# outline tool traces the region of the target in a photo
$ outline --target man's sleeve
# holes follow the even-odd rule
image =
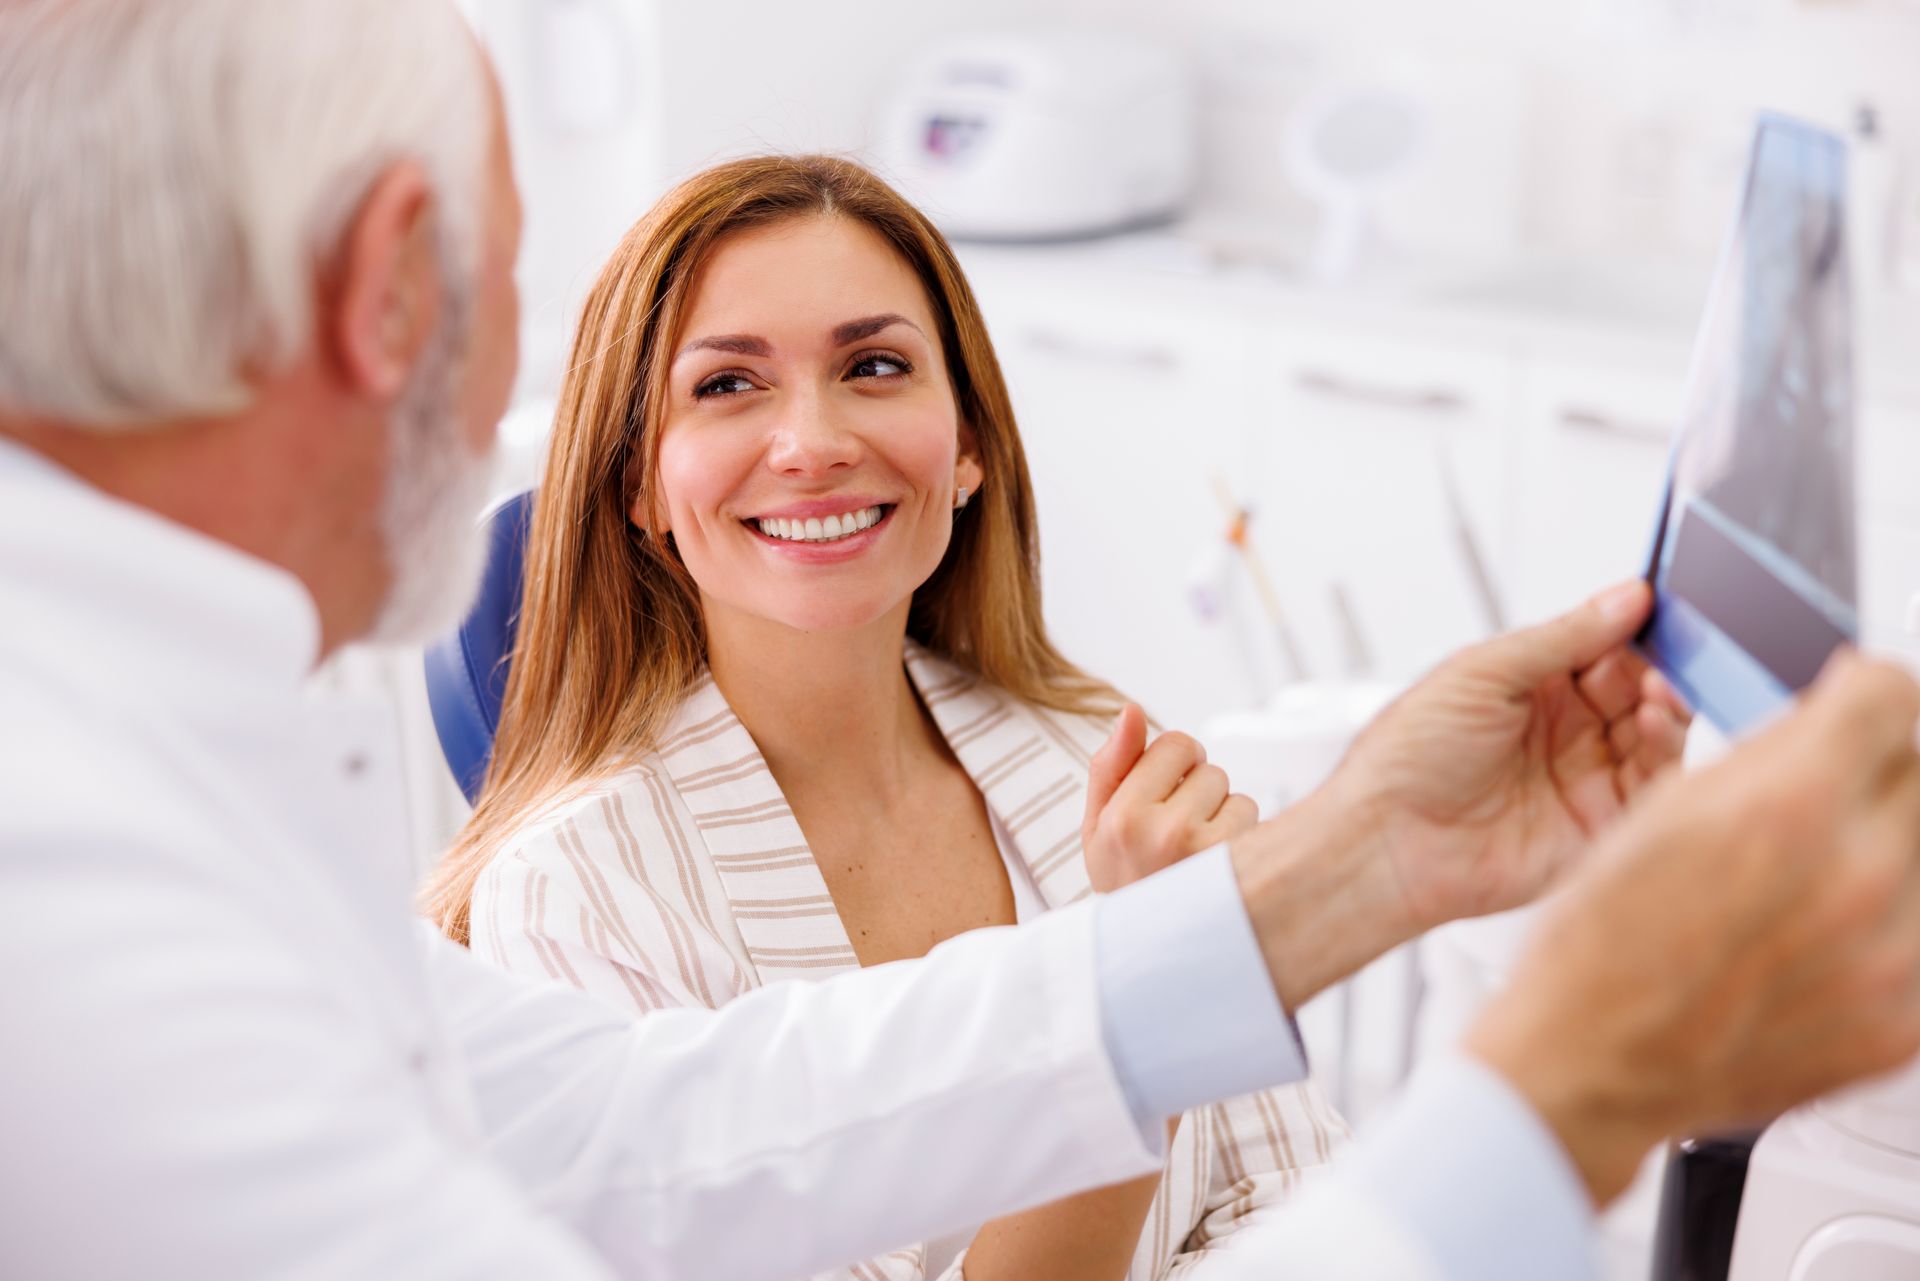
[[[1156,1170],[1164,1127],[1140,1122],[1121,1087],[1103,1034],[1094,938],[1097,903],[1082,904],[1019,927],[968,932],[919,959],[840,975],[822,983],[774,983],[717,1010],[666,1010],[633,1019],[565,987],[506,974],[438,939],[430,953],[437,988],[478,1093],[481,1118],[493,1150],[542,1208],[576,1226],[622,1275],[785,1280],[961,1229],[1001,1214]]]
[[[1377,1129],[1363,1138],[1334,1177],[1227,1240],[1191,1274],[1211,1281],[1586,1281],[1596,1278],[1590,1203],[1570,1162],[1554,1136],[1501,1077],[1463,1055],[1439,1060],[1423,1070]]]

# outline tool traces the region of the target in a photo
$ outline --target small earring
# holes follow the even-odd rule
[[[957,511],[964,509],[968,504],[970,491],[965,487],[959,487],[957,494],[957,498],[953,509]]]

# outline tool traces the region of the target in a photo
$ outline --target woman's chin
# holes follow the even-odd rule
[[[901,613],[902,601],[894,598],[856,600],[824,601],[817,598],[771,603],[769,608],[754,611],[766,620],[800,633],[813,634],[861,631],[883,625]]]

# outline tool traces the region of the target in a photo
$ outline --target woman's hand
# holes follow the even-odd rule
[[[1128,704],[1120,713],[1111,736],[1091,762],[1086,815],[1083,827],[1083,850],[1093,889],[1105,892],[1125,886],[1249,829],[1257,820],[1257,806],[1248,796],[1232,794],[1226,772],[1206,762],[1205,750],[1190,736],[1177,732],[1163,733],[1148,747],[1146,718],[1138,705]]]

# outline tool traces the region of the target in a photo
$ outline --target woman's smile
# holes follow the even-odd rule
[[[880,539],[897,505],[893,504],[829,504],[825,514],[776,515],[745,519],[741,523],[751,535],[777,555],[810,564],[835,563],[856,557]],[[801,511],[808,507],[819,508],[821,504],[801,504]]]
[[[862,504],[856,507],[841,507],[824,515],[802,514],[762,516],[743,522],[767,537],[780,540],[815,543],[839,541],[879,524],[893,508],[887,504]]]

